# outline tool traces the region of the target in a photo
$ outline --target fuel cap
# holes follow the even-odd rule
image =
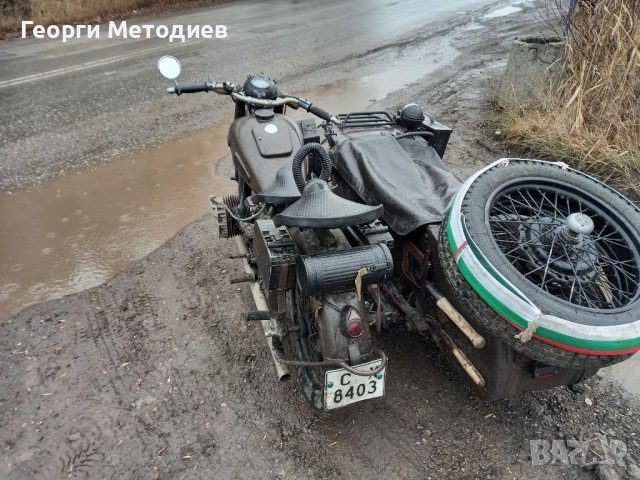
[[[262,108],[263,109],[258,109],[254,111],[256,118],[260,121],[267,121],[273,119],[274,115],[274,111],[272,109],[268,109]]]

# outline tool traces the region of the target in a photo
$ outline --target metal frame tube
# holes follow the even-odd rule
[[[276,370],[277,377],[281,381],[289,380],[291,375],[288,366],[280,361],[284,356],[282,351],[274,346],[273,341],[273,337],[278,335],[277,323],[275,319],[271,318],[272,319],[260,321]],[[255,305],[258,311],[269,311],[269,307],[266,299],[258,281],[253,281],[250,286]],[[240,254],[244,256],[242,259],[245,271],[255,277],[255,272],[249,263],[247,258],[249,251],[243,236],[241,235],[235,238]]]

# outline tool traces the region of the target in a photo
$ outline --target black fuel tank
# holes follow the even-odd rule
[[[286,115],[274,114],[272,118],[261,120],[252,115],[238,118],[231,124],[228,138],[234,164],[237,170],[251,188],[254,193],[258,193],[271,184],[275,178],[278,169],[286,165],[291,165],[294,155],[303,143],[302,136],[296,123]]]

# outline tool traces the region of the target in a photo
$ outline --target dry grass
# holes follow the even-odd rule
[[[91,0],[87,1],[75,0],[5,0],[2,5],[0,28],[5,31],[18,29],[22,20],[33,20],[36,24],[49,25],[54,24],[73,23],[79,20],[100,17],[107,17],[114,14],[131,11],[137,8],[145,7],[152,3],[150,0]]]
[[[537,106],[528,108],[509,107],[504,113],[505,133],[508,141],[538,155],[560,159],[596,176],[628,194],[635,200],[640,200],[640,0],[580,0],[570,22],[570,32],[565,53],[565,77],[559,89],[553,92]]]
[[[91,1],[71,0],[30,0],[30,6],[32,19],[35,23],[42,24],[59,24],[72,22],[79,18],[81,19],[95,17],[106,17],[117,13],[126,12],[138,8],[150,6],[153,2],[146,0],[95,0]]]
[[[572,129],[571,115],[561,110],[554,113],[545,107],[536,108],[518,109],[510,108],[502,113],[502,120],[507,142],[531,156],[563,161],[584,172],[595,177],[622,192],[637,203],[640,199],[640,152],[637,146],[632,150],[619,148],[606,138],[606,121],[602,122],[602,128],[584,128],[579,131]]]
[[[206,4],[221,3],[221,0],[68,0],[0,0],[0,37],[9,34],[19,32],[21,20],[31,20],[40,25],[65,24],[70,24],[90,21],[94,23],[130,15],[133,11],[142,10],[142,13],[150,13],[172,7],[179,7]]]

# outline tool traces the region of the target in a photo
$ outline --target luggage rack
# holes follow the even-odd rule
[[[366,112],[353,112],[345,114],[340,114],[336,116],[341,122],[339,126],[344,129],[345,128],[379,127],[382,126],[396,126],[396,123],[392,116],[386,111],[368,111]]]

